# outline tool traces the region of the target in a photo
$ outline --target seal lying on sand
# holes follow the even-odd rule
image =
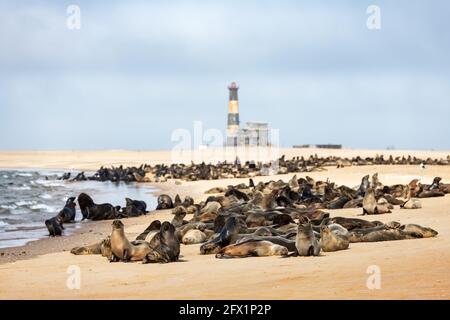
[[[122,217],[122,216],[116,207],[108,203],[100,204],[96,204],[90,196],[82,192],[78,197],[78,202],[83,218],[82,220],[86,219],[95,220],[101,220],[114,219]]]
[[[347,236],[343,236],[339,234],[335,233],[332,232],[328,226],[322,226],[321,229],[321,233],[320,244],[322,251],[326,252],[330,252],[347,249],[349,246],[349,237]]]
[[[112,224],[111,243],[112,258],[111,261],[122,261],[126,262],[131,261],[139,261],[143,259],[147,253],[149,253],[151,250],[147,243],[143,242],[136,244],[132,244],[127,238],[124,231],[124,227],[123,223],[119,220],[114,220]]]
[[[71,250],[71,253],[75,255],[87,255],[100,254],[103,256],[108,258],[108,260],[111,260],[112,256],[111,245],[111,238],[109,235],[108,237],[101,241],[101,242],[86,246],[76,247]]]
[[[148,207],[144,201],[137,200],[133,200],[129,198],[125,198],[126,202],[125,213],[127,217],[136,217],[141,215],[145,215],[147,212],[146,208]]]
[[[216,254],[216,258],[230,258],[243,257],[260,256],[258,257],[266,256],[270,256],[277,255],[284,256],[288,254],[288,250],[286,247],[278,245],[268,241],[258,240],[249,240],[241,243],[229,245],[219,250],[220,251]]]
[[[273,243],[279,245],[283,246],[287,248],[289,252],[296,252],[297,250],[296,246],[295,241],[287,239],[283,237],[279,236],[256,236],[250,235],[244,237],[240,239],[236,242],[237,244],[252,240],[268,241]]]

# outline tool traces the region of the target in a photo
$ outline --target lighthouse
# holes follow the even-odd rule
[[[229,91],[229,101],[228,112],[227,135],[227,146],[237,146],[239,142],[238,141],[240,127],[239,129],[239,113],[238,90],[239,88],[236,82],[232,82],[228,87]]]

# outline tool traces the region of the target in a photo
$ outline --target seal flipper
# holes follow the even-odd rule
[[[119,260],[117,256],[115,256],[112,252],[111,257],[109,261],[110,263],[114,262],[118,262]]]
[[[129,252],[128,249],[124,249],[123,252],[123,262],[129,262],[130,260],[129,256]]]

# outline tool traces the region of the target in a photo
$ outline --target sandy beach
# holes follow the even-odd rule
[[[111,221],[85,222],[72,235],[32,242],[25,246],[0,250],[0,299],[248,299],[450,299],[450,199],[448,195],[440,198],[421,199],[423,208],[415,210],[400,210],[397,205],[392,213],[368,218],[369,220],[394,221],[420,224],[437,230],[440,234],[434,238],[372,243],[353,243],[348,250],[324,253],[319,257],[295,257],[291,258],[267,257],[222,260],[210,255],[199,255],[199,245],[181,246],[181,262],[166,264],[110,263],[102,256],[75,256],[69,252],[72,247],[97,242],[110,233]],[[0,168],[49,168],[87,170],[96,170],[102,165],[132,165],[164,163],[173,162],[170,152],[107,151],[67,152],[0,152]],[[329,179],[339,185],[356,186],[364,175],[378,172],[380,181],[384,184],[406,183],[417,177],[424,183],[430,183],[435,176],[441,176],[444,183],[450,183],[450,166],[428,166],[425,170],[415,166],[395,166],[356,166],[339,169],[327,167],[327,171],[297,174],[298,177],[310,176],[317,180]],[[341,156],[410,155],[419,157],[446,158],[450,151],[435,151],[284,149],[279,151],[288,157],[315,154],[320,156],[337,155]],[[173,181],[154,185],[158,190],[155,194],[166,193],[172,196],[178,193],[183,197],[190,194],[197,202],[208,197],[203,192],[212,187],[248,182],[246,178],[210,181],[182,182],[179,186]],[[127,235],[132,238],[146,228],[151,221],[157,219],[170,221],[172,217],[170,211],[149,212],[145,217],[123,219]],[[66,284],[69,276],[67,272],[70,266],[79,266],[81,273],[81,289],[68,289]],[[381,270],[381,289],[369,289],[366,284],[369,276],[367,268],[374,265]],[[329,210],[331,216],[357,217],[362,209]],[[291,174],[255,178],[255,182],[291,178]]]

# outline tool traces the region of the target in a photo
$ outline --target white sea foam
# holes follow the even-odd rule
[[[64,186],[64,183],[60,181],[51,180],[47,180],[39,179],[35,181],[35,182],[42,185],[50,187],[60,187]]]
[[[20,172],[15,174],[18,176],[26,177],[30,177],[33,175],[30,173],[24,173]]]
[[[28,206],[33,205],[37,203],[36,201],[30,201],[23,200],[15,202],[16,205],[19,206]]]
[[[9,225],[9,224],[5,222],[0,220],[0,228],[3,227],[5,227]]]
[[[53,196],[47,193],[45,193],[39,196],[39,197],[43,199],[51,199],[52,197]]]
[[[21,191],[27,190],[31,190],[32,189],[28,186],[24,185],[17,187],[13,187],[10,189],[14,190]]]
[[[3,175],[3,178],[7,178],[6,179],[10,177],[7,175]]]
[[[12,204],[8,205],[0,205],[0,208],[13,210],[14,209],[18,208],[17,207],[15,204]]]
[[[45,204],[37,204],[30,206],[30,209],[35,210],[44,210],[48,212],[54,212],[57,210],[53,207]]]

